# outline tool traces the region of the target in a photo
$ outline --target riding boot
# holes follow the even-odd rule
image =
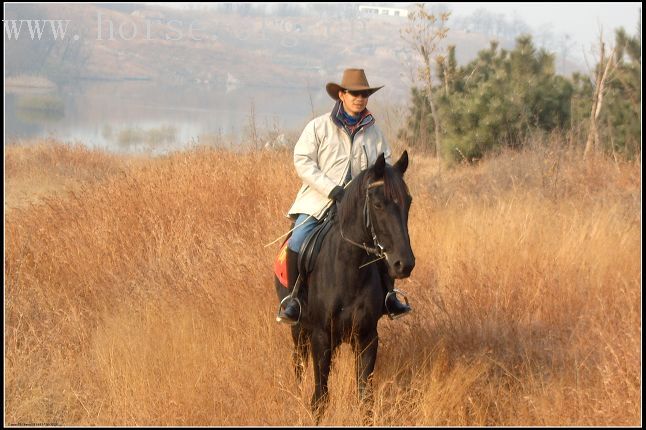
[[[286,302],[285,307],[280,309],[278,316],[279,321],[289,324],[294,324],[299,321],[301,309],[298,301],[293,297]],[[298,253],[291,250],[292,249],[287,248],[286,253],[287,279],[289,291],[293,291],[294,286],[298,277]]]
[[[386,295],[384,305],[383,314],[387,315],[392,319],[398,318],[410,312],[412,309],[408,303],[402,303],[397,297],[394,291],[394,279],[392,279],[388,273],[387,268],[383,262],[380,262],[380,275]]]
[[[412,309],[409,304],[399,301],[395,293],[391,291],[388,291],[385,301],[384,312],[387,315],[392,319],[400,317],[411,311]]]

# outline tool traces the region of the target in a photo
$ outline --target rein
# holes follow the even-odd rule
[[[358,243],[346,237],[343,233],[342,224],[339,223],[340,232],[342,239],[353,245],[363,249],[369,254],[372,254],[378,257],[378,258],[358,267],[361,268],[379,260],[386,258],[387,260],[387,256],[382,245],[380,244],[375,232],[373,224],[371,220],[369,206],[369,190],[378,186],[384,185],[383,179],[369,184],[366,190],[366,196],[364,206],[364,218],[366,227],[370,232],[372,236],[374,246],[369,246],[365,243]]]

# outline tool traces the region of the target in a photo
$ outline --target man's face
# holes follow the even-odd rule
[[[359,114],[367,107],[368,99],[370,92],[368,91],[353,91],[339,90],[339,98],[341,99],[344,108],[347,113],[353,116],[357,116]]]

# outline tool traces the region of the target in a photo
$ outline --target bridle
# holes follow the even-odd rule
[[[370,246],[365,243],[358,243],[344,236],[341,222],[339,224],[341,237],[349,243],[365,250],[368,254],[372,254],[378,257],[377,259],[363,265],[362,267],[373,262],[386,258],[387,260],[387,255],[384,251],[384,247],[380,243],[375,232],[374,225],[371,219],[369,207],[369,190],[385,184],[383,180],[379,180],[372,183],[367,186],[364,207],[363,209],[365,226],[371,234],[374,246]]]

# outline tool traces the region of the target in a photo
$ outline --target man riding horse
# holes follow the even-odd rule
[[[391,163],[391,150],[367,105],[369,96],[384,86],[370,88],[363,69],[345,69],[341,84],[327,83],[326,91],[336,102],[331,112],[318,117],[308,123],[294,148],[294,163],[297,173],[304,183],[288,213],[291,219],[295,219],[295,226],[286,250],[286,258],[288,290],[292,290],[298,276],[298,253],[307,236],[325,215],[332,201],[340,202],[344,194],[344,188],[359,172],[374,165],[379,155],[384,154],[386,162]],[[392,318],[400,317],[411,311],[410,305],[400,302],[393,292],[394,280],[388,273],[385,265],[380,264],[380,273],[383,286],[387,293],[383,311]],[[301,309],[297,297],[290,297],[279,311],[277,321],[293,324],[299,320]]]

